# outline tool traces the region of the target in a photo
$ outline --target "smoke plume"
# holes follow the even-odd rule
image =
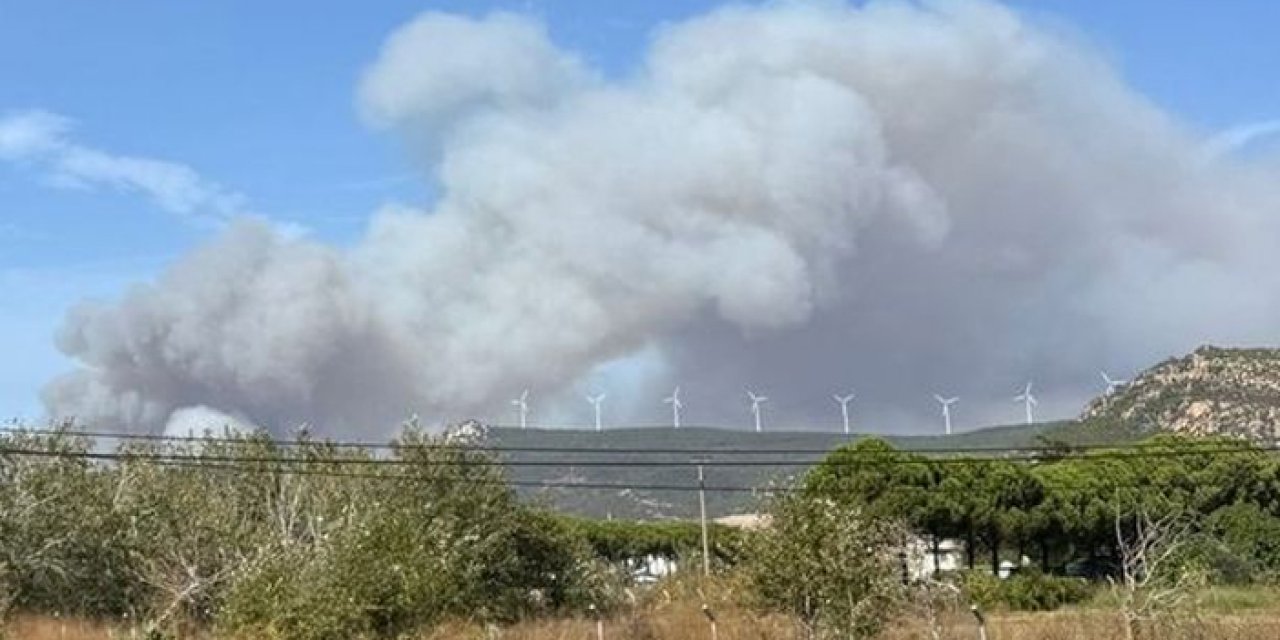
[[[533,388],[534,419],[588,417],[580,390],[608,389],[610,420],[658,422],[666,416],[660,393],[681,384],[689,422],[747,423],[744,386],[769,396],[767,426],[832,425],[839,416],[832,392],[859,391],[854,413],[862,428],[898,432],[934,428],[934,392],[963,398],[954,409],[958,426],[1017,421],[1022,412],[1011,397],[1034,378],[1045,415],[1070,415],[1097,389],[1099,368],[1118,376],[1202,342],[1274,343],[1279,327],[1280,259],[1274,249],[1280,191],[1276,165],[1210,150],[1210,140],[1137,94],[1090,47],[986,2],[937,3],[793,4],[728,8],[659,29],[638,67],[624,77],[608,77],[552,41],[536,20],[502,13],[478,19],[426,13],[391,34],[357,87],[361,116],[373,127],[398,137],[440,194],[429,206],[391,205],[373,215],[366,236],[350,250],[279,235],[261,223],[242,221],[159,277],[111,303],[85,304],[69,314],[58,345],[81,366],[46,389],[49,413],[97,424],[159,430],[198,415],[283,428],[303,420],[331,432],[383,432],[414,411],[427,419],[504,418],[521,389]]]

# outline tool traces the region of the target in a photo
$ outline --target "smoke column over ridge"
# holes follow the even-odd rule
[[[862,9],[829,3],[723,9],[657,31],[642,64],[628,78],[607,78],[550,40],[538,22],[508,13],[473,19],[428,12],[391,34],[357,89],[360,112],[370,125],[399,137],[441,194],[429,207],[388,206],[373,217],[366,236],[350,250],[278,235],[262,223],[244,220],[119,301],[83,305],[69,313],[58,346],[81,365],[44,392],[49,413],[94,424],[157,430],[215,417],[279,427],[307,420],[330,432],[384,432],[406,415],[501,418],[520,388],[561,400],[559,412],[587,415],[575,388],[612,386],[613,419],[664,420],[656,389],[682,384],[691,421],[745,422],[744,384],[772,397],[769,422],[835,424],[839,413],[829,394],[857,387],[859,420],[865,427],[904,432],[934,421],[933,392],[959,396],[958,425],[1017,420],[1012,395],[1034,376],[1047,413],[1070,414],[1094,390],[1099,367],[1119,374],[1205,341],[1272,342],[1280,335],[1277,167],[1207,151],[1209,136],[1193,131],[1134,92],[1088,47],[984,1],[931,4],[874,3]],[[657,361],[656,372],[635,381],[630,360]],[[624,395],[640,406],[620,415]]]

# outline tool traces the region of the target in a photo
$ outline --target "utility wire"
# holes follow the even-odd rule
[[[125,462],[143,460],[160,466],[241,474],[287,475],[379,481],[429,483],[444,482],[482,486],[502,486],[539,489],[690,492],[699,490],[698,484],[681,485],[677,484],[580,482],[555,479],[537,480],[449,475],[428,475],[411,473],[435,467],[465,466],[469,463],[461,461],[461,465],[433,464],[426,461],[425,466],[409,467],[402,473],[351,472],[298,465],[309,461],[289,458],[241,458],[233,456],[212,457],[190,456],[155,456],[143,457],[130,453],[106,453],[60,450],[42,450],[1,448],[0,455],[25,456],[45,458]],[[707,485],[705,491],[768,494],[802,491],[801,487],[777,486],[751,487],[736,485]],[[954,458],[928,461],[962,464],[981,464],[991,461],[969,458]],[[1169,451],[1132,454],[1128,457],[1163,457],[1167,454],[1182,453]],[[1086,461],[1111,458],[1089,456],[1075,459]],[[1139,483],[1125,483],[1132,488],[1150,485]],[[891,461],[896,462],[920,464],[915,461]],[[1225,453],[1241,453],[1245,450],[1233,450]],[[312,459],[312,462],[332,462]]]
[[[298,457],[175,453],[142,451],[98,452],[74,452],[77,457],[92,460],[121,461],[125,460],[264,464],[281,463],[298,465],[376,467],[392,466],[398,467],[622,467],[693,468],[697,463],[685,460],[664,461],[646,460],[507,460],[480,458],[432,460],[428,459],[418,460],[398,458],[318,458]],[[702,463],[706,466],[737,467],[800,467],[820,464],[822,460],[792,460],[707,461]],[[55,457],[63,457],[65,451],[0,446],[0,454]]]
[[[281,447],[320,446],[376,450],[421,449],[452,449],[460,445],[441,443],[396,443],[369,441],[341,441],[316,439],[298,440],[262,438],[252,433],[231,436],[207,435],[192,435],[188,436],[57,429],[23,428],[9,431],[14,434],[26,434],[42,436],[63,436],[130,441],[171,442],[201,442],[232,443],[255,442]],[[479,444],[465,446],[469,450],[485,452],[542,453],[658,454],[689,455],[712,453],[731,455],[759,455],[778,454],[801,455],[827,455],[836,447],[821,449],[748,449],[728,447],[709,449],[560,446],[511,446]],[[970,448],[957,448],[938,452],[951,451],[959,453],[975,450]],[[584,431],[586,437],[596,437],[602,432]]]
[[[22,428],[1,432],[15,435],[64,436],[98,439],[175,443],[258,443],[281,447],[309,446],[377,450],[452,449],[460,448],[481,453],[572,453],[614,455],[803,455],[826,456],[836,451],[836,447],[824,449],[806,449],[680,448],[646,448],[616,447],[464,445],[441,443],[395,443],[364,441],[303,440],[268,439],[251,434],[234,436],[196,435],[187,436],[56,429],[38,429]],[[1083,452],[1166,450],[1170,445],[1163,443],[1140,442],[1117,444],[1094,444],[1051,446],[946,447],[909,449],[895,449],[891,451],[841,451],[842,456],[867,457],[962,454],[1015,454],[1047,456],[1067,456]],[[1178,443],[1179,451],[1211,451],[1221,449],[1250,451],[1275,450],[1274,446],[1258,445],[1242,442],[1237,445],[1213,441]],[[592,430],[587,437],[598,434]]]
[[[405,483],[447,483],[459,485],[512,487],[547,490],[583,490],[679,492],[694,492],[701,488],[695,484],[686,485],[645,483],[610,483],[557,480],[519,480],[451,475],[427,475],[350,472],[280,465],[270,466],[245,466],[241,464],[216,462],[200,462],[188,460],[155,460],[150,463],[163,467],[229,473],[240,475],[295,476]],[[707,485],[704,490],[715,493],[749,493],[761,495],[794,493],[803,491],[804,487],[768,485],[759,487],[733,485]],[[49,452],[48,457],[76,459],[84,457],[75,452]],[[1142,483],[1126,482],[1115,486],[1123,488],[1148,488],[1157,483]]]
[[[114,452],[76,451],[0,446],[0,455],[10,455],[63,458],[70,457],[88,460],[109,461],[142,461],[309,465],[343,467],[348,466],[375,467],[553,467],[583,467],[690,468],[699,464],[711,467],[745,468],[750,467],[799,467],[820,465],[826,467],[858,467],[870,464],[895,465],[978,465],[1002,462],[1022,462],[1037,463],[1054,461],[1039,455],[1018,454],[994,457],[962,456],[935,458],[912,456],[910,452],[877,452],[879,456],[853,459],[797,460],[717,460],[701,457],[697,460],[673,461],[635,460],[505,460],[490,458],[474,458],[431,460],[419,460],[396,458],[327,458],[180,453],[145,451],[120,451]],[[1134,451],[1117,450],[1101,451],[1062,458],[1076,462],[1095,462],[1113,460],[1133,460],[1218,455],[1259,455],[1277,450],[1276,446],[1251,446],[1225,445],[1217,448],[1201,447]]]
[[[698,485],[655,484],[649,483],[609,483],[556,480],[536,481],[448,475],[384,474],[365,472],[349,472],[282,465],[270,466],[246,466],[242,464],[229,462],[210,462],[190,460],[159,459],[147,461],[159,466],[204,471],[218,471],[249,474],[301,476],[397,482],[430,483],[441,482],[482,486],[495,486],[549,489],[675,491],[686,492],[699,490]],[[718,492],[738,492],[766,494],[796,491],[790,487],[751,487],[728,485],[708,485],[704,490]],[[83,452],[46,452],[41,457],[65,459],[85,459]],[[122,462],[130,456],[122,456]],[[286,460],[280,462],[297,462]]]

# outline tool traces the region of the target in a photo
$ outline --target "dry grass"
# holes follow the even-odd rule
[[[93,621],[29,616],[20,616],[8,623],[4,628],[5,635],[1,637],[17,640],[101,640],[130,637],[128,633],[120,631],[118,627]]]
[[[1114,613],[1100,610],[1083,610],[1069,612],[1026,614],[996,614],[988,622],[988,640],[1110,640],[1124,637],[1120,621]],[[1151,630],[1139,637],[1148,640],[1273,640],[1280,637],[1280,611],[1243,615],[1211,615],[1198,621],[1188,620]],[[606,621],[605,638],[621,640],[707,640],[711,637],[707,621],[696,607],[682,607]],[[720,617],[719,638],[726,640],[800,640],[805,637],[792,622],[778,617],[762,618],[738,612]],[[595,624],[588,619],[523,624],[502,630],[499,637],[505,640],[595,640]],[[977,637],[974,621],[970,615],[953,614],[945,618],[939,637],[945,640],[971,640]],[[919,623],[907,622],[882,633],[882,640],[932,640],[931,631]],[[448,627],[426,636],[427,640],[491,638],[479,627]]]
[[[1001,614],[990,617],[989,626],[989,640],[1105,640],[1124,637],[1122,624],[1115,611],[1082,610],[1046,613]],[[1274,639],[1280,637],[1280,611],[1240,615],[1215,614],[1179,620],[1148,629],[1138,637],[1153,640],[1207,640],[1211,639],[1250,640]],[[950,617],[940,638],[969,640],[976,637],[976,627],[972,617],[956,615]],[[931,638],[928,630],[919,625],[908,624],[885,634],[884,640],[922,640]]]
[[[709,623],[697,607],[677,607],[661,612],[647,612],[643,614],[603,620],[604,636],[610,639],[647,640],[686,640],[710,638]],[[721,617],[719,624],[719,637],[726,640],[735,639],[749,640],[798,639],[802,637],[789,620],[781,617],[762,617],[734,615]],[[530,622],[503,629],[496,636],[503,640],[596,640],[596,623],[591,619],[566,620]],[[445,626],[426,636],[423,640],[468,639],[481,640],[495,636],[487,635],[483,628],[472,626]]]
[[[604,636],[611,640],[705,640],[711,638],[709,623],[700,609],[701,597],[679,590],[656,593],[649,601],[642,602],[637,612],[604,620]],[[1124,637],[1118,616],[1107,609],[1090,608],[1049,613],[997,613],[988,617],[989,640],[1105,640]],[[1271,607],[1240,613],[1215,613],[1189,618],[1139,636],[1140,640],[1273,640],[1280,637],[1280,608]],[[596,621],[578,618],[529,622],[501,629],[488,629],[478,625],[458,623],[444,626],[418,637],[422,640],[596,640]],[[7,638],[26,640],[111,640],[143,637],[118,627],[93,622],[22,616],[6,626]],[[804,636],[792,620],[781,616],[760,616],[713,597],[712,601],[718,612],[719,638],[726,640],[801,640]],[[940,638],[944,640],[971,640],[977,636],[973,617],[966,612],[955,612],[942,616]],[[931,631],[918,621],[905,621],[882,633],[882,640],[932,640]]]

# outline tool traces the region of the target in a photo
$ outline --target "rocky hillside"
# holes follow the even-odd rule
[[[1235,349],[1204,346],[1186,356],[1167,360],[1149,369],[1111,394],[1092,400],[1081,417],[1084,422],[1142,434],[1164,431],[1193,435],[1227,435],[1266,440],[1280,437],[1280,349]]]

